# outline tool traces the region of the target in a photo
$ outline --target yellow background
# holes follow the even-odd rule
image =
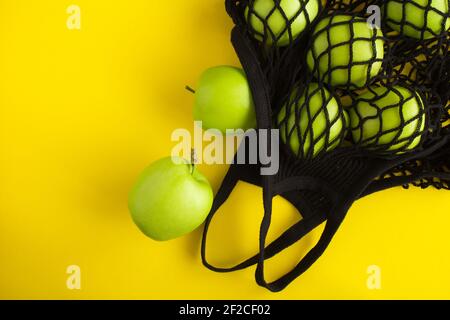
[[[450,298],[450,217],[449,212],[450,192],[414,189],[406,191],[399,188],[367,197],[354,205],[331,245],[322,258],[306,273],[281,293],[273,294],[257,286],[253,278],[254,268],[231,274],[215,274],[201,265],[199,251],[201,230],[174,241],[158,243],[146,238],[133,224],[127,210],[127,193],[139,172],[151,162],[170,153],[174,143],[169,140],[174,128],[193,128],[191,113],[193,96],[183,88],[187,84],[194,86],[200,72],[208,67],[220,64],[239,65],[229,41],[232,24],[225,12],[222,0],[161,1],[151,0],[104,1],[96,0],[0,1],[0,298],[158,298],[291,299],[318,298]],[[224,265],[235,262],[256,250],[258,228],[262,213],[261,192],[258,188],[241,183],[220,213],[212,232],[209,252],[214,262]],[[317,229],[311,236],[268,264],[271,278],[289,269],[319,235]],[[272,236],[299,216],[283,199],[275,200],[275,225]],[[66,7],[75,3],[81,7],[81,30],[68,30]],[[80,265],[82,290],[68,290],[66,268],[70,265]],[[210,180],[216,191],[227,167],[200,165],[200,169]],[[382,289],[367,290],[368,265],[378,265],[381,269]]]

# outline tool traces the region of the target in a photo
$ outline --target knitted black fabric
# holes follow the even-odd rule
[[[256,264],[256,282],[272,291],[280,291],[310,267],[324,252],[354,201],[365,195],[395,186],[408,185],[449,189],[450,175],[450,131],[448,126],[450,81],[449,37],[443,26],[442,33],[413,31],[412,26],[404,27],[406,18],[400,19],[395,26],[388,18],[380,28],[368,28],[366,10],[371,4],[386,8],[386,1],[370,1],[330,0],[323,9],[321,0],[298,0],[297,13],[289,15],[283,11],[282,0],[273,0],[273,8],[260,7],[255,0],[226,0],[226,8],[236,25],[232,32],[232,42],[250,83],[256,110],[258,129],[279,128],[282,140],[279,172],[272,176],[260,176],[260,165],[232,164],[215,198],[213,207],[206,221],[202,244],[202,260],[207,267],[218,272],[234,271]],[[233,268],[220,268],[210,265],[206,258],[206,243],[208,229],[216,211],[226,200],[239,180],[263,187],[264,217],[261,223],[259,253]],[[295,268],[274,282],[268,283],[264,276],[264,262],[303,237],[322,222],[327,222],[319,242],[298,262]],[[279,238],[266,246],[266,239],[272,215],[272,197],[281,195],[293,204],[302,215],[302,219],[283,233]],[[419,7],[427,18],[430,6]],[[446,20],[449,15],[434,10]],[[249,150],[245,140],[240,147]],[[408,28],[409,36],[405,36],[403,28]],[[298,17],[302,17],[303,24],[299,27]],[[278,22],[270,20],[277,14]],[[267,151],[272,143],[269,138]],[[378,128],[371,134],[370,128]],[[411,33],[419,39],[410,38]]]

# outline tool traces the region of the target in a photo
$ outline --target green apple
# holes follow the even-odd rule
[[[406,36],[418,39],[429,39],[435,37],[450,28],[449,9],[449,0],[411,0],[407,1],[391,0],[386,3],[384,8],[385,10],[386,22],[391,28]]]
[[[398,85],[390,88],[386,87],[380,87],[372,88],[367,92],[359,96],[355,105],[349,111],[352,136],[355,143],[375,151],[379,151],[396,154],[400,154],[413,149],[419,145],[422,137],[416,133],[423,133],[425,126],[425,115],[423,102],[418,94],[407,88]]]
[[[255,38],[260,41],[264,41],[268,45],[276,44],[278,46],[286,46],[296,39],[308,25],[308,22],[312,22],[318,15],[321,5],[319,0],[279,0],[279,5],[273,0],[255,0],[250,2],[249,6],[245,9],[245,16],[247,21],[253,30]],[[253,8],[250,11],[249,7]]]
[[[333,86],[339,86],[355,88],[363,87],[374,77],[379,73],[382,66],[382,61],[384,57],[384,43],[382,31],[379,29],[370,27],[366,19],[359,17],[353,17],[349,15],[336,15],[331,17],[327,17],[321,20],[317,25],[313,33],[313,40],[307,54],[307,65],[314,76],[327,83]]]
[[[300,158],[311,158],[316,156],[323,151],[330,151],[336,148],[342,142],[346,128],[346,121],[348,117],[345,112],[328,90],[323,87],[319,87],[317,83],[311,83],[304,91],[300,97],[297,97],[297,88],[291,95],[290,101],[281,108],[277,118],[277,124],[280,130],[280,135],[284,143],[288,145],[293,152]]]
[[[143,171],[131,191],[129,198],[129,209],[135,223],[144,234],[155,240],[162,241],[179,237],[192,231],[202,224],[211,209],[213,198],[213,193],[210,185],[206,178],[191,164],[186,159],[167,157],[153,163]]]
[[[202,121],[203,128],[210,129],[217,129],[224,133],[229,129],[243,129],[245,130],[256,127],[256,116],[251,91],[245,74],[243,70],[239,68],[228,66],[219,66],[208,69],[201,75],[195,95],[195,103],[193,113],[195,121]]]

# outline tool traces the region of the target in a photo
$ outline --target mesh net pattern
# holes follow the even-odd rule
[[[367,19],[358,16],[354,14],[344,14],[336,11],[329,16],[322,18],[313,30],[310,46],[307,56],[307,63],[308,67],[312,73],[319,82],[324,82],[332,86],[337,86],[343,88],[358,88],[367,86],[370,82],[379,72],[381,68],[384,56],[384,39],[383,34],[379,28],[368,28]]]
[[[411,37],[420,40],[425,40],[442,36],[450,26],[449,14],[448,10],[449,6],[447,1],[425,0],[391,0],[385,2],[384,9],[385,23],[391,28],[396,31],[401,35]]]
[[[242,25],[253,43],[266,76],[272,99],[272,110],[275,126],[279,128],[285,147],[302,159],[312,159],[340,147],[358,148],[377,157],[393,158],[406,153],[418,153],[443,136],[440,130],[448,124],[450,103],[450,40],[446,29],[449,13],[444,11],[446,3],[428,0],[385,1],[369,0],[337,0],[321,1],[306,0],[290,1],[298,4],[286,9],[289,1],[277,0],[266,1],[248,0],[228,1],[228,7],[237,24]],[[368,19],[373,10],[368,10],[376,4],[381,10],[381,28],[368,26]],[[439,21],[427,28],[429,21]]]
[[[295,89],[293,93],[278,114],[277,121],[277,127],[279,127],[282,140],[289,145],[291,150],[299,157],[305,159],[311,159],[320,154],[331,151],[341,144],[345,136],[348,119],[344,112],[335,99],[326,88],[322,87],[315,83],[300,89]]]

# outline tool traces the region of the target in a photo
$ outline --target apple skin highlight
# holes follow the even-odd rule
[[[421,135],[415,135],[416,132],[423,132],[425,128],[425,116],[423,103],[419,96],[407,88],[398,85],[391,88],[385,87],[372,88],[371,91],[365,93],[359,96],[357,104],[349,110],[352,135],[354,142],[368,149],[377,150],[394,154],[400,154],[412,150],[418,146],[422,138]],[[407,124],[403,124],[409,121],[411,121]]]
[[[280,47],[289,45],[293,41],[301,34],[308,25],[307,15],[310,23],[317,17],[321,5],[319,0],[281,0],[279,9],[275,4],[274,0],[254,0],[252,6],[252,11],[247,7],[244,14],[246,19],[255,33],[254,36],[258,41],[265,41],[265,44],[270,45],[275,44]],[[286,17],[291,23],[287,23]],[[302,5],[304,5],[304,9],[302,11]],[[266,35],[265,40],[263,35]]]
[[[371,29],[365,19],[360,17],[353,17],[350,15],[336,15],[331,17],[327,17],[323,19],[317,24],[313,33],[314,37],[307,55],[307,64],[310,71],[316,78],[333,86],[339,86],[357,88],[362,87],[380,72],[384,55],[384,43],[382,29]],[[353,39],[351,36],[352,29],[354,34]]]
[[[318,84],[312,82],[305,91],[296,101],[288,102],[293,104],[288,112],[287,104],[283,106],[278,115],[277,120],[282,141],[288,145],[293,153],[302,158],[308,158],[317,156],[321,151],[331,151],[341,144],[344,130],[346,130],[347,116],[345,110],[342,110],[336,99],[323,87],[319,88]],[[296,90],[291,95],[291,100],[296,99]]]
[[[134,222],[143,233],[154,240],[163,241],[173,239],[184,235],[194,230],[204,222],[211,208],[213,200],[213,191],[208,181],[189,161],[179,158],[166,157],[154,162],[144,170],[138,178],[129,195],[129,209]]]
[[[246,130],[256,127],[256,118],[255,109],[251,92],[245,73],[242,69],[230,66],[219,66],[208,69],[201,74],[195,93],[195,100],[193,112],[194,121],[202,121],[203,128],[210,129],[217,129],[225,134],[227,129],[241,129]]]

